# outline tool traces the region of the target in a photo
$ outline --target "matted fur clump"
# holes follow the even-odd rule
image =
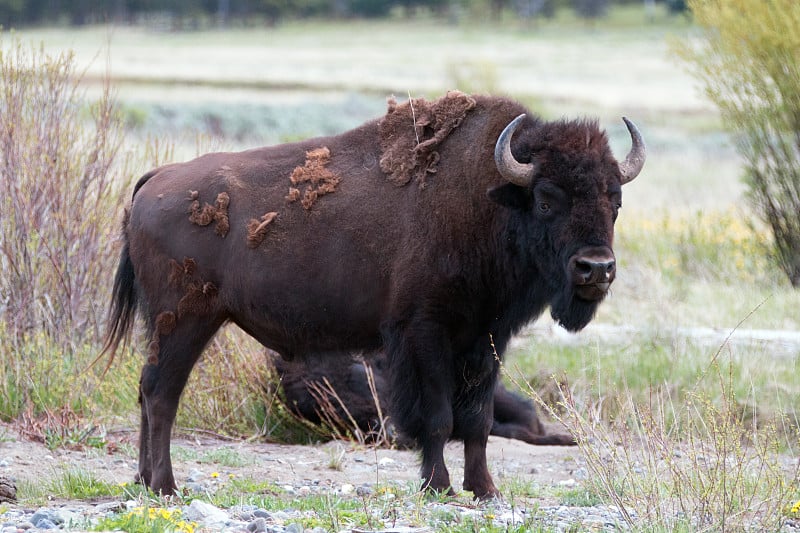
[[[380,163],[381,170],[388,175],[391,182],[398,186],[404,186],[414,179],[424,186],[426,174],[436,172],[439,158],[437,147],[453,130],[459,126],[469,111],[477,105],[474,98],[458,91],[450,91],[443,97],[430,102],[422,98],[412,99],[399,105],[394,98],[390,99],[387,113],[380,123],[380,140],[382,152]]]

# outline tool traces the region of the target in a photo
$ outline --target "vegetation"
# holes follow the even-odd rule
[[[698,46],[684,45],[678,48],[705,86],[707,95],[716,104],[729,128],[735,133],[737,145],[746,162],[745,169],[746,179],[754,209],[772,231],[774,257],[794,287],[800,287],[800,65],[797,60],[800,55],[800,4],[792,0],[782,0],[765,3],[759,0],[696,0],[689,3],[695,18],[702,31],[702,37]]]

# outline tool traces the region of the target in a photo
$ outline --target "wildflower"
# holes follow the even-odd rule
[[[219,477],[219,473],[217,472],[212,472],[211,475],[211,477],[215,479]]]
[[[796,514],[800,513],[800,500],[796,501],[791,508],[791,513]]]

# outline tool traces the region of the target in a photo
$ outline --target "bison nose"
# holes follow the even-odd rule
[[[615,261],[613,258],[605,259],[583,258],[577,258],[574,266],[577,279],[582,284],[595,284],[610,283],[613,279],[615,271]]]
[[[569,274],[577,296],[585,300],[598,301],[605,297],[611,284],[615,277],[616,262],[613,252],[606,246],[584,248],[570,258],[569,263]]]

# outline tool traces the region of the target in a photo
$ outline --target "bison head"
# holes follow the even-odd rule
[[[641,135],[633,123],[623,118],[631,136],[632,148],[623,162],[618,163],[611,152],[605,133],[598,129],[597,122],[577,121],[563,121],[547,123],[530,120],[523,114],[508,124],[497,140],[495,148],[495,162],[500,175],[509,182],[488,192],[491,198],[515,211],[519,224],[528,256],[536,271],[547,280],[549,301],[553,318],[569,330],[579,330],[589,322],[615,279],[616,263],[612,248],[614,223],[622,203],[621,186],[633,180],[642,169],[645,159],[645,148]],[[514,134],[523,122],[525,126]]]

